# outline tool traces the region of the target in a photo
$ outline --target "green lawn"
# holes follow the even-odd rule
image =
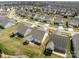
[[[73,28],[75,32],[79,32],[79,28],[75,27]]]

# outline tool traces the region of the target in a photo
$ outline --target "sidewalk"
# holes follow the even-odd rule
[[[24,55],[7,55],[3,53],[2,55],[1,53],[1,58],[30,58],[28,56]]]

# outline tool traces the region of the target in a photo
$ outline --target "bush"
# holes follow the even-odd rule
[[[64,16],[64,18],[67,18],[67,16]]]
[[[25,40],[27,41],[23,42],[23,45],[25,45],[29,44],[29,41]]]
[[[44,50],[44,54],[47,56],[51,56],[52,52],[53,51],[49,48],[47,48]]]
[[[10,36],[10,37],[14,37],[16,35],[13,34],[11,35]]]

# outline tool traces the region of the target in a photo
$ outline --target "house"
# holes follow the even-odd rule
[[[51,13],[52,15],[53,11],[52,8],[50,9],[48,9],[48,13]]]
[[[30,20],[34,18],[35,14],[30,14],[26,15],[29,17],[26,17]]]
[[[10,8],[7,8],[7,11],[10,11]]]
[[[32,27],[32,30],[29,36],[25,37],[25,39],[32,43],[37,44],[35,45],[39,45],[43,43],[47,37],[48,35],[48,33],[42,30],[37,29],[33,29]]]
[[[49,16],[47,15],[42,18],[42,22],[45,22],[49,24],[52,24],[54,20]]]
[[[64,16],[66,12],[66,9],[64,8],[63,7],[60,11],[60,15],[63,15]]]
[[[41,21],[40,15],[36,14],[33,18],[38,21]]]
[[[74,16],[75,12],[71,11],[72,10],[67,10],[65,14],[65,16]]]
[[[6,11],[7,12],[4,8],[5,7],[2,8],[1,6],[0,11],[0,15],[6,15]]]
[[[49,12],[47,11],[49,10],[45,7],[43,8],[45,13]]]
[[[30,27],[27,26],[27,25],[23,25],[17,29],[17,35],[23,37],[24,37],[30,33],[31,31]]]
[[[42,20],[44,22],[48,23],[49,24],[53,23],[53,18],[52,20],[49,16],[45,16]]]
[[[49,13],[53,13],[52,8],[51,6],[47,6],[47,12]]]
[[[74,26],[75,27],[79,27],[79,16],[75,16],[74,18],[68,21],[68,25],[70,25],[70,24]]]
[[[65,16],[72,16],[72,15],[71,11],[67,11],[65,14]]]
[[[71,24],[69,25],[68,26],[67,31],[72,32],[73,30],[73,25]]]
[[[8,28],[12,26],[16,25],[16,22],[9,19],[10,18],[5,17],[1,16],[3,17],[0,17],[0,28],[3,29]]]
[[[57,14],[57,9],[55,7],[53,10],[53,14]]]
[[[64,25],[64,21],[62,20],[59,21],[61,22],[57,23],[58,26],[56,30],[58,32],[60,32],[64,31],[64,27],[63,27]],[[55,23],[54,22],[54,24],[55,24]]]
[[[19,9],[16,10],[16,14],[21,15],[19,16],[25,17],[27,14],[26,10],[21,8],[22,9],[17,10]]]
[[[29,20],[34,18],[33,17],[33,16],[29,14],[27,16],[29,17],[27,17]]]
[[[55,30],[58,32],[60,32],[64,31],[63,25],[61,24],[59,24],[58,28]]]
[[[60,14],[61,9],[59,8],[57,8],[57,10],[56,14]]]
[[[59,24],[57,25],[61,24],[64,25],[64,21],[62,17],[58,16],[55,16],[54,19],[54,24]]]
[[[72,36],[73,49],[74,50],[73,53],[74,51],[74,56],[77,58],[79,58],[79,32],[75,34]]]
[[[66,56],[66,54],[68,46],[68,39],[70,39],[66,36],[59,34],[53,33],[55,34],[52,33],[49,41],[46,47],[46,48],[50,48],[52,51],[52,53],[60,55],[64,56],[62,55],[64,55],[65,58]]]

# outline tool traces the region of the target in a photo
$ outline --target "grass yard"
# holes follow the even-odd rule
[[[75,32],[79,32],[79,28],[73,27],[75,28],[73,28]]]
[[[27,44],[29,45],[23,45],[22,42],[23,44],[23,39],[21,38],[16,37],[14,38],[10,38],[11,32],[17,29],[20,25],[21,24],[17,24],[16,26],[11,27],[7,29],[0,30],[0,49],[2,49],[3,53],[10,55],[15,55],[19,54],[20,55],[24,55],[28,56],[32,58],[46,58],[51,57],[49,58],[53,57],[51,58],[55,57],[53,58],[61,57],[53,54],[50,56],[46,56],[43,54],[44,46],[44,45],[39,46],[35,45]]]

